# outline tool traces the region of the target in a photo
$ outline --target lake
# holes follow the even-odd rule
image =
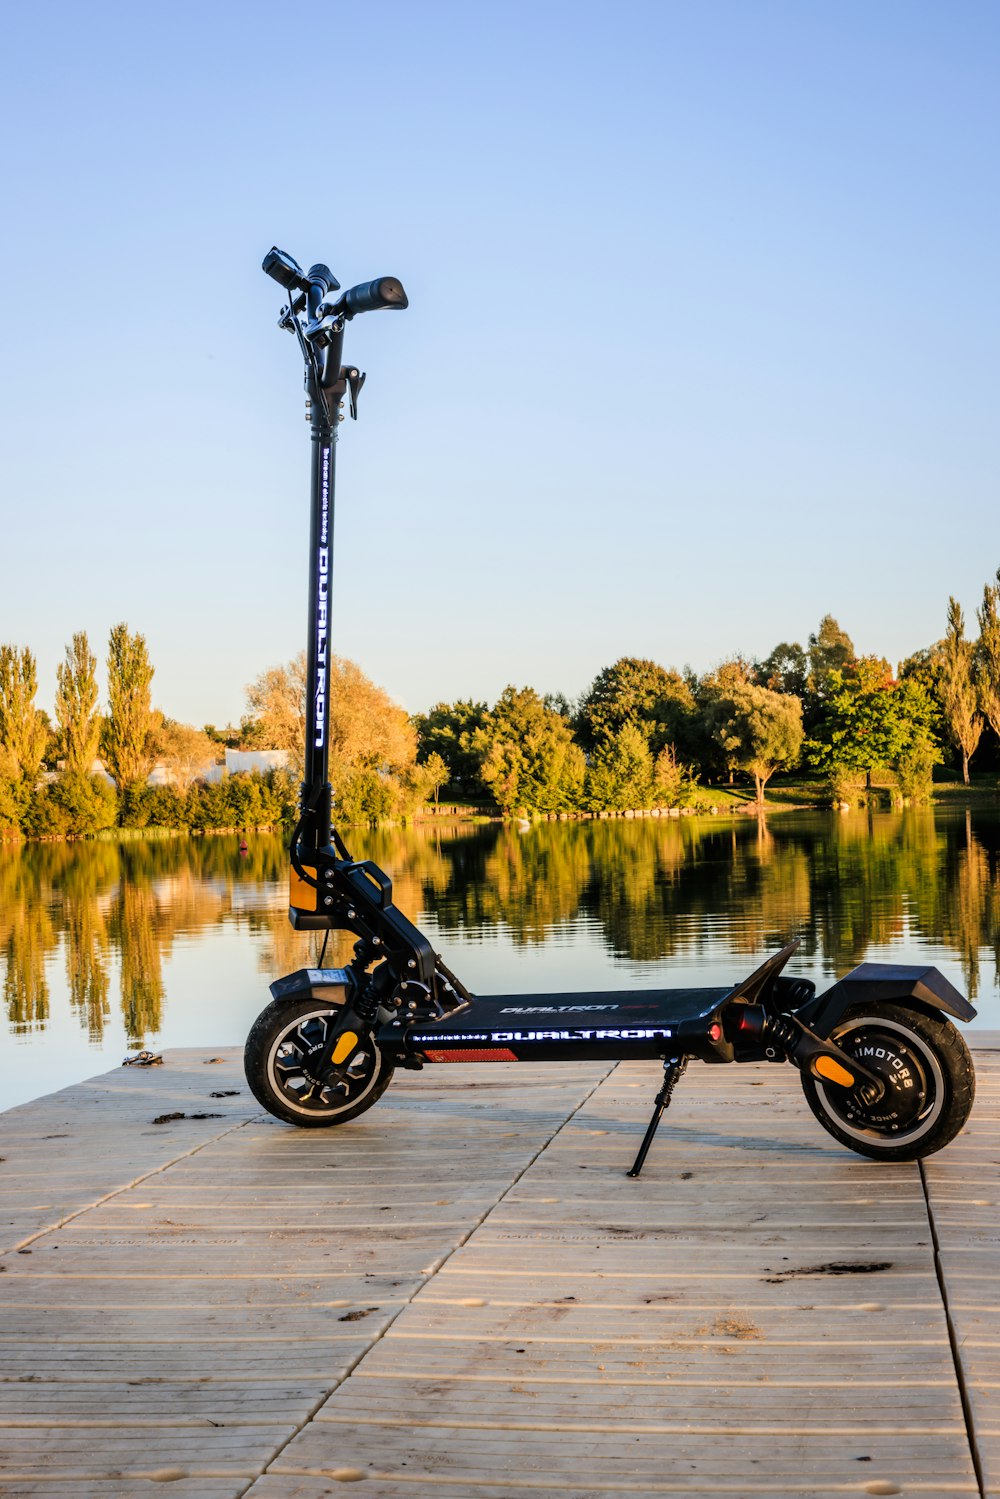
[[[792,935],[803,939],[792,970],[825,985],[864,959],[936,964],[981,1009],[976,1027],[1000,1028],[1000,812],[920,808],[897,812],[785,812],[767,817],[672,818],[517,824],[422,823],[416,827],[349,831],[352,854],[375,859],[393,875],[397,905],[423,926],[447,963],[473,991],[519,993],[731,983]],[[236,836],[0,846],[0,977],[3,997],[0,1108],[27,1100],[116,1065],[137,1047],[241,1045],[274,977],[316,961],[319,938],[293,932],[287,922],[287,855],[280,835],[248,835],[245,855]],[[345,962],[352,939],[333,934],[326,962]]]

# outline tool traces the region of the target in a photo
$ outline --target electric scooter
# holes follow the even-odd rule
[[[317,263],[304,272],[291,256],[272,247],[262,268],[288,292],[278,325],[295,335],[303,358],[312,450],[305,756],[299,817],[290,840],[290,922],[299,931],[347,930],[358,938],[346,968],[303,968],[270,984],[272,1001],[257,1018],[245,1043],[245,1075],[256,1098],[274,1117],[300,1127],[328,1127],[354,1120],[380,1099],[397,1067],[415,1070],[437,1064],[655,1059],[663,1063],[662,1085],[629,1175],[637,1178],[674,1089],[691,1058],[712,1064],[768,1061],[797,1067],[808,1105],[822,1126],[847,1148],[878,1160],[914,1160],[942,1148],[963,1128],[972,1107],[975,1083],[971,1056],[953,1021],[971,1021],[976,1010],[934,967],[863,963],[819,995],[813,982],[782,973],[798,943],[791,942],[730,988],[683,988],[585,993],[473,996],[395,903],[390,877],[371,860],[353,860],[333,821],[328,777],[330,632],[335,446],[346,403],[353,419],[366,375],[342,360],[346,325],[361,313],[408,306],[403,286],[394,276],[377,278],[344,291],[328,267]]]

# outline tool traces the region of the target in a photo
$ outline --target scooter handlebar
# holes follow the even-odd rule
[[[348,318],[364,312],[386,308],[403,310],[408,306],[408,299],[401,282],[396,277],[386,276],[350,288],[344,295],[340,305]]]

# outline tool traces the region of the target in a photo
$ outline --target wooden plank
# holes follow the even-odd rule
[[[166,1052],[163,1066],[152,1068],[122,1068],[5,1112],[0,1115],[0,1254],[5,1253],[196,1149],[260,1112],[243,1079],[239,1049],[229,1048],[223,1053],[195,1050]],[[153,1126],[153,1118],[172,1112],[213,1114],[220,1117]],[[236,1097],[211,1099],[212,1091],[236,1090]],[[222,1064],[207,1064],[214,1055],[224,1055]]]
[[[204,1062],[197,1055],[172,1068],[168,1065],[147,1075],[119,1074],[15,1112],[6,1122],[9,1156],[0,1185],[20,1250],[0,1257],[0,1483],[4,1495],[133,1494],[163,1490],[207,1496],[239,1495],[388,1327],[408,1299],[475,1227],[602,1076],[607,1065],[563,1069],[543,1080],[528,1109],[519,1108],[508,1085],[481,1098],[452,1075],[444,1087],[420,1093],[421,1079],[402,1077],[395,1106],[333,1135],[290,1130],[243,1104],[244,1116],[148,1127],[152,1108],[201,1100]],[[52,1107],[76,1122],[72,1131],[44,1127]],[[420,1192],[414,1192],[414,1161],[428,1161]],[[213,1063],[211,1083],[227,1082],[222,1067]],[[38,1178],[46,1181],[45,1201],[32,1195]]]
[[[438,1499],[442,1493],[499,1499],[543,1493],[597,1499],[623,1494],[836,1496],[899,1492],[953,1499],[978,1493],[935,1260],[934,1227],[965,1334],[963,1372],[983,1410],[979,1445],[988,1456],[1000,1383],[1000,1341],[987,1299],[1000,1290],[999,1215],[984,1169],[1000,1152],[995,1062],[986,1056],[986,1115],[923,1175],[917,1166],[876,1167],[840,1149],[814,1122],[788,1069],[691,1067],[638,1182],[625,1178],[658,1081],[657,1066],[444,1069],[397,1079],[380,1107],[340,1131],[297,1132],[251,1111],[203,1123],[204,1139],[145,1121],[166,1070],[87,1087],[92,1161],[80,1142],[42,1141],[19,1121],[16,1170],[0,1180],[13,1220],[51,1225],[0,1263],[0,1445],[4,1491],[28,1499],[170,1492],[213,1499],[324,1499],[358,1475],[376,1499]],[[173,1088],[198,1095],[204,1062],[179,1058]],[[31,1206],[32,1184],[50,1170],[54,1190]]]
[[[972,1431],[987,1494],[1000,1494],[1000,1175],[1000,1051],[976,1045],[976,1036],[971,1037],[977,1074],[977,1101],[968,1127],[947,1151],[927,1160],[922,1168],[930,1211],[939,1246],[939,1266],[954,1334],[955,1347],[972,1424]]]
[[[386,1333],[250,1491],[250,1499],[319,1494],[346,1455],[376,1496],[454,1491],[479,1495],[566,1492],[571,1494],[921,1492],[938,1496],[978,1493],[935,1270],[932,1237],[918,1167],[872,1167],[833,1148],[818,1132],[787,1073],[745,1068],[738,1087],[723,1094],[718,1071],[691,1069],[640,1183],[622,1176],[645,1113],[638,1068],[621,1066],[608,1078],[469,1239],[397,1317]]]

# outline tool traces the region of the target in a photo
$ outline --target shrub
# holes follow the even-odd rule
[[[24,801],[15,782],[7,778],[0,777],[0,833],[16,833],[21,831],[25,810]]]
[[[70,814],[53,795],[53,788],[45,785],[33,796],[24,821],[24,827],[29,836],[36,838],[55,837],[65,837],[70,831]]]
[[[68,822],[68,832],[75,836],[95,833],[114,826],[118,816],[118,798],[114,787],[102,778],[69,771],[49,787],[50,798],[65,812]]]

